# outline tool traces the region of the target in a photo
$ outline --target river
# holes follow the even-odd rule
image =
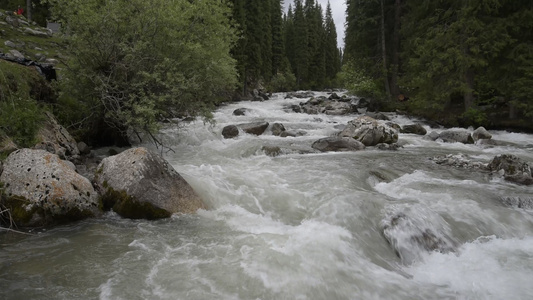
[[[209,208],[192,215],[175,215],[171,218],[157,221],[123,219],[112,212],[102,217],[40,231],[32,235],[0,234],[0,299],[533,299],[533,211],[504,205],[501,197],[532,197],[532,188],[509,183],[480,170],[439,165],[429,158],[441,155],[463,155],[471,160],[487,163],[498,154],[514,154],[529,162],[533,162],[533,135],[491,130],[494,140],[503,141],[503,146],[482,146],[424,140],[420,135],[400,134],[399,139],[404,146],[397,151],[383,151],[371,148],[362,151],[337,153],[308,153],[314,140],[339,132],[338,125],[345,124],[356,116],[309,115],[293,112],[284,108],[307,99],[285,99],[282,92],[263,102],[239,102],[220,107],[214,114],[215,125],[197,121],[178,127],[165,127],[160,136],[175,152],[166,152],[165,157],[202,197]],[[242,134],[234,139],[223,139],[220,132],[225,125],[258,121],[281,122],[289,130],[306,131],[304,136],[283,138],[266,133],[260,136]],[[426,251],[419,246],[414,237],[425,231],[448,247],[451,251]],[[275,157],[267,156],[261,148],[266,145],[280,146],[282,154]],[[402,125],[416,121],[404,116],[388,114],[392,121]],[[382,228],[391,223],[401,224],[388,230],[387,235],[394,242],[395,248],[386,239]],[[251,109],[246,116],[233,116],[232,111],[242,107]]]

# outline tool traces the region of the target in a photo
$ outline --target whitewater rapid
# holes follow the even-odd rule
[[[431,158],[439,155],[458,154],[486,164],[497,154],[514,154],[533,164],[533,135],[492,130],[493,139],[504,142],[502,146],[480,146],[427,140],[413,134],[399,134],[399,140],[404,147],[396,151],[381,151],[370,147],[362,151],[337,153],[316,153],[310,145],[318,139],[335,134],[339,127],[358,116],[310,115],[292,112],[288,107],[309,99],[285,99],[285,93],[278,93],[269,101],[231,103],[220,107],[214,114],[213,125],[199,120],[178,126],[169,124],[159,136],[174,151],[163,151],[164,156],[201,196],[209,208],[192,215],[175,215],[170,219],[155,221],[123,219],[114,214],[48,230],[33,236],[0,236],[0,298],[5,299],[389,299],[532,299],[533,292],[533,211],[507,206],[500,199],[507,196],[531,197],[531,188],[506,182],[485,172],[438,165]],[[281,138],[267,132],[259,137],[242,133],[235,139],[224,139],[221,135],[223,126],[257,121],[280,122],[289,130],[306,132],[303,136]],[[428,251],[417,246],[412,237],[428,231],[449,247],[451,251]],[[389,113],[390,120],[400,125],[410,124],[419,120]],[[265,154],[262,146],[279,146],[282,154],[273,158]],[[231,113],[238,108],[249,108],[246,116],[235,116]],[[384,233],[384,226],[392,222],[400,224]],[[440,132],[445,129],[424,126],[427,130]],[[385,237],[393,239],[395,247]]]

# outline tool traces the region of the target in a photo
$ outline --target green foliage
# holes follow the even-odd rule
[[[416,113],[450,120],[450,124],[458,122],[458,115],[465,123],[484,125],[494,124],[498,125],[531,123],[533,115],[533,45],[533,2],[525,0],[478,0],[468,1],[454,0],[436,1],[414,0],[388,0],[370,1],[348,0],[344,59],[352,62],[362,76],[389,83],[380,88],[387,92],[387,85],[394,95],[405,94],[410,98],[410,102],[402,104]]]
[[[296,83],[296,77],[290,72],[278,72],[272,79],[269,86],[269,90],[277,92],[284,92],[291,91],[295,90],[297,86]]]
[[[44,116],[42,112],[42,108],[33,100],[23,100],[19,99],[18,101],[9,103],[4,101],[0,102],[0,129],[18,145],[22,147],[31,147],[37,143],[35,136],[44,120]]]
[[[462,114],[462,118],[466,124],[476,126],[480,126],[484,124],[486,124],[488,119],[486,114],[484,112],[474,108],[470,108]]]
[[[351,93],[362,97],[366,97],[371,98],[377,100],[382,100],[385,96],[384,91],[376,81],[376,80],[366,75],[361,69],[357,68],[356,64],[351,60],[343,64],[342,70],[339,74],[339,80],[343,86],[345,88]]]
[[[35,98],[40,95],[36,89],[46,84],[39,74],[32,68],[5,61],[0,61],[0,131],[12,139],[18,146],[25,147],[32,147],[36,142],[35,136],[40,126],[44,120],[43,110],[42,106],[37,103]]]
[[[70,107],[68,98],[73,98],[82,102],[82,106],[95,114],[86,123],[91,124],[102,124],[99,119],[103,120],[110,128],[114,128],[124,135],[127,128],[137,132],[158,130],[158,121],[164,118],[187,116],[209,116],[210,111],[236,84],[235,60],[229,56],[230,48],[236,40],[235,29],[230,27],[229,18],[231,11],[225,1],[213,1],[115,0],[111,1],[89,0],[85,1],[49,0],[54,15],[68,30],[68,49],[71,59],[64,75],[66,79],[63,92],[68,94],[63,100],[66,108]]]

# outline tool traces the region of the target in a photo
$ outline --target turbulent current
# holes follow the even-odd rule
[[[292,112],[288,107],[308,99],[284,99],[285,94],[275,94],[270,101],[233,103],[219,108],[214,114],[215,124],[198,121],[178,127],[166,127],[160,137],[175,152],[164,152],[165,157],[194,188],[210,208],[193,215],[175,215],[169,219],[154,221],[124,219],[109,212],[104,217],[52,228],[29,236],[10,233],[0,235],[0,299],[533,299],[533,210],[505,204],[505,197],[532,198],[532,188],[507,182],[482,170],[439,165],[431,158],[450,154],[485,164],[498,154],[513,154],[533,164],[533,135],[495,131],[490,132],[501,146],[486,146],[426,140],[414,134],[399,134],[399,142],[404,146],[397,151],[383,151],[370,147],[362,151],[318,153],[311,148],[312,142],[336,133],[339,127],[358,116],[311,115]],[[289,130],[306,132],[302,137],[277,137],[268,132],[260,136],[241,134],[235,139],[224,139],[221,134],[223,126],[256,121],[280,122]],[[389,113],[390,120],[400,125],[411,124],[417,120]],[[265,154],[262,146],[279,146],[281,154],[272,158]],[[231,115],[236,108],[249,108],[245,116]],[[436,247],[423,247],[424,241]],[[425,126],[428,131],[443,131]]]

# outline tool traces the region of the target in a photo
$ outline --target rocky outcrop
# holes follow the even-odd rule
[[[312,148],[323,152],[332,151],[356,151],[365,149],[365,145],[357,140],[347,137],[329,137],[327,138],[319,139],[312,144]]]
[[[155,219],[168,217],[175,213],[195,213],[198,209],[206,207],[190,185],[160,156],[144,148],[132,148],[117,155],[105,158],[98,167],[94,181],[95,185],[102,196],[102,202],[105,209],[111,209],[123,217],[137,219],[141,218],[150,219]]]
[[[511,154],[503,154],[495,157],[493,159],[488,165],[488,169],[493,173],[503,177],[505,180],[519,184],[526,185],[533,185],[533,180],[531,168],[528,163],[522,160],[516,156]]]
[[[398,132],[394,129],[385,124],[380,124],[374,119],[367,116],[363,116],[349,122],[343,131],[338,135],[341,137],[350,137],[362,142],[366,146],[374,146],[380,143],[392,144],[398,142]]]
[[[52,114],[48,112],[46,112],[47,119],[43,126],[39,131],[37,135],[37,139],[42,141],[34,147],[40,149],[48,151],[59,156],[63,159],[69,157],[76,156],[80,154],[76,141],[64,127],[60,125]]]
[[[72,163],[62,160],[56,155],[43,150],[23,149],[11,153],[5,162],[4,169],[0,177],[0,181],[4,187],[4,192],[7,197],[4,204],[10,211],[11,215],[18,226],[43,226],[77,220],[97,215],[99,211],[99,204],[97,194],[89,180],[76,173]]]
[[[438,139],[440,139],[444,142],[451,143],[457,142],[467,144],[473,144],[474,140],[471,135],[467,130],[461,129],[455,129],[451,130],[446,130],[440,133]]]
[[[410,125],[405,125],[401,128],[400,132],[403,133],[421,135],[426,135],[427,133],[427,131],[422,125],[418,124],[408,124]]]

